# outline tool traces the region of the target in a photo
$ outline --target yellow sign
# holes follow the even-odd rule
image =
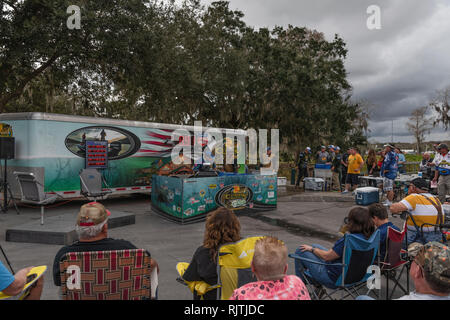
[[[0,124],[0,137],[12,137],[13,135],[12,128],[9,124],[1,123]]]

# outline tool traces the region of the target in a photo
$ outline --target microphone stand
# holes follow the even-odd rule
[[[12,273],[12,274],[16,274],[15,273],[5,253],[1,245],[0,244],[0,249],[10,269]]]

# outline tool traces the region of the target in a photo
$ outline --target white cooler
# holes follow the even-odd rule
[[[320,178],[316,178],[308,177],[309,178],[304,178],[304,186],[305,190],[322,191],[324,188],[325,183],[324,179]]]

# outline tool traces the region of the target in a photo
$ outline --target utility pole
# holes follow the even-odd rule
[[[391,143],[394,143],[394,140],[393,135],[394,137],[393,131],[394,133],[393,128],[393,119],[391,122],[391,131],[392,129],[391,134]]]

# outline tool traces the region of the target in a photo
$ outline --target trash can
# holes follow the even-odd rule
[[[296,181],[296,170],[297,169],[293,168],[291,170],[291,177],[290,182],[291,180],[291,185],[295,185]]]

